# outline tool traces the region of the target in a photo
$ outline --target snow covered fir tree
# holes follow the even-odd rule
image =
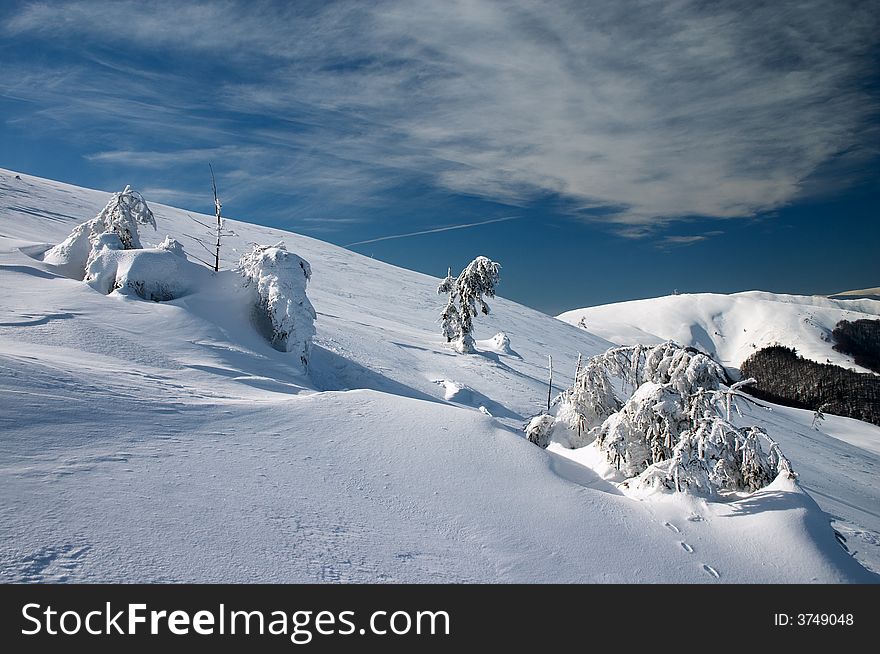
[[[533,418],[526,427],[529,440],[545,448],[555,439],[572,450],[593,444],[622,476],[624,485],[646,489],[658,488],[714,496],[721,492],[738,491],[753,492],[769,484],[780,474],[794,477],[791,466],[773,439],[758,425],[736,425],[737,398],[743,399],[739,389],[755,381],[750,379],[726,387],[727,375],[720,365],[705,354],[667,342],[660,345],[617,347],[589,359],[579,370],[573,385],[557,397],[555,414],[542,414]]]
[[[272,246],[253,246],[252,250],[241,257],[237,268],[244,279],[244,286],[253,290],[256,296],[254,304],[254,322],[276,350],[297,354],[302,365],[307,367],[312,339],[315,334],[314,324],[316,313],[306,294],[306,288],[311,276],[311,268],[308,262],[288,250],[282,242]]]
[[[488,316],[490,309],[483,297],[494,297],[496,287],[500,281],[500,265],[484,256],[478,256],[465,268],[457,278],[452,277],[451,270],[438,287],[438,294],[448,294],[447,303],[441,315],[441,328],[447,342],[451,343],[457,352],[465,354],[475,352],[473,334],[473,320],[480,312]]]

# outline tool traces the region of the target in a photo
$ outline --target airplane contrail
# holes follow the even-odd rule
[[[409,237],[453,230],[474,227],[492,223],[496,223],[518,219],[521,216],[509,216],[505,217],[497,218],[486,220],[481,222],[457,225],[448,226],[431,229],[408,233],[378,237],[378,238],[369,239],[347,244],[343,247],[349,247],[382,241]]]

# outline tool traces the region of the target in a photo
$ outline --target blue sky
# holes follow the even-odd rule
[[[670,0],[521,2],[392,0],[379,2],[83,2],[2,2],[0,12],[0,166],[109,191],[130,183],[151,200],[211,213],[209,162],[214,163],[226,215],[308,234],[402,266],[440,276],[482,253],[503,263],[501,294],[550,313],[587,305],[686,291],[766,290],[801,293],[828,293],[880,284],[878,89],[878,14],[873,2],[720,3]]]

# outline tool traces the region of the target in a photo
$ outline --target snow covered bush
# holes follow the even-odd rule
[[[794,478],[790,463],[782,454],[778,446],[761,428],[754,426],[739,428],[718,416],[709,416],[699,420],[695,429],[687,430],[676,444],[670,457],[649,466],[635,479],[635,485],[644,488],[663,488],[680,492],[686,491],[711,496],[722,490],[737,490],[753,492],[770,484],[780,473]],[[768,452],[764,452],[761,441],[768,445]]]
[[[62,274],[75,279],[83,280],[86,275],[86,268],[97,255],[95,249],[100,250],[106,247],[113,249],[141,249],[141,244],[138,232],[138,225],[151,225],[156,229],[155,218],[141,194],[126,186],[122,192],[113,194],[109,202],[96,217],[77,226],[66,239],[46,252],[42,259],[47,263],[57,266]],[[100,240],[102,234],[111,234],[117,238],[120,248],[115,248],[116,241],[110,237]]]
[[[282,242],[273,246],[254,246],[253,250],[240,258],[238,270],[245,280],[245,286],[253,288],[256,294],[254,319],[257,327],[267,338],[276,350],[298,354],[303,365],[307,366],[312,337],[316,334],[314,324],[316,313],[306,294],[306,288],[311,275],[310,264],[295,254],[288,251]]]
[[[181,244],[169,236],[156,248],[143,250],[138,231],[138,225],[151,225],[156,230],[155,217],[141,194],[126,186],[122,192],[113,194],[109,202],[96,217],[77,226],[65,240],[45,253],[43,261],[57,266],[67,276],[84,281],[97,291],[107,294],[117,291],[124,295],[132,294],[146,300],[167,301],[187,295],[194,272],[192,263],[187,260]]]
[[[454,349],[460,353],[474,353],[473,319],[478,313],[478,308],[484,315],[488,315],[489,308],[482,296],[495,297],[495,288],[500,281],[500,265],[483,256],[479,256],[470,263],[457,278],[453,278],[450,272],[438,287],[438,293],[448,293],[448,302],[441,315],[442,331],[448,342],[452,342]]]
[[[163,248],[124,250],[112,242],[113,233],[101,235],[100,242],[111,241],[99,249],[95,248],[86,272],[85,282],[105,295],[117,290],[121,295],[135,295],[145,300],[156,301],[168,301],[188,295],[198,275],[204,268],[187,260],[184,256]]]
[[[89,240],[91,247],[85,266],[84,281],[103,294],[108,294],[116,288],[116,273],[118,265],[118,257],[115,253],[123,250],[122,242],[118,235],[113,232],[108,231],[100,233],[92,234]]]
[[[670,458],[675,444],[690,425],[681,402],[681,396],[666,385],[647,382],[639,387],[621,409],[607,418],[598,430],[597,444],[605,453],[610,463],[627,477],[636,476],[652,463]]]
[[[767,485],[779,474],[793,475],[790,465],[777,446],[762,429],[752,426],[741,427],[734,424],[731,413],[737,411],[735,399],[740,387],[753,381],[749,380],[725,387],[726,374],[721,366],[705,354],[669,342],[658,345],[613,348],[587,361],[578,371],[574,385],[558,397],[553,425],[548,425],[547,417],[529,427],[536,435],[532,442],[553,440],[571,448],[581,447],[594,441],[609,463],[627,478],[627,486],[685,491],[711,495],[721,491],[754,491]]]
[[[618,410],[622,404],[615,393],[614,387],[609,376],[613,371],[608,369],[607,364],[616,361],[615,357],[608,358],[610,351],[605,355],[589,359],[584,366],[579,368],[574,384],[560,396],[558,416],[566,421],[569,427],[580,435],[599,425],[608,417]]]
[[[83,280],[92,248],[91,238],[105,232],[103,224],[97,217],[75,227],[65,240],[51,248],[44,254],[43,261],[57,267],[60,272],[68,277],[79,280]]]
[[[612,348],[604,353],[588,359],[578,370],[574,385],[559,396],[560,410],[557,414],[567,419],[569,427],[580,434],[599,426],[608,418],[620,410],[629,396],[646,383],[669,385],[680,393],[685,393],[694,388],[718,389],[726,378],[724,370],[719,364],[706,355],[691,349],[680,347],[671,341],[653,346],[638,345]]]

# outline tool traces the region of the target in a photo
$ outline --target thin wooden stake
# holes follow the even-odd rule
[[[209,166],[211,172],[215,209],[215,214],[217,223],[216,230],[215,260],[214,271],[219,273],[219,264],[221,241],[222,224],[221,215],[221,203],[218,197],[213,169],[211,163]]]
[[[550,410],[552,390],[552,356],[548,355],[549,379],[547,409],[548,413]]]

